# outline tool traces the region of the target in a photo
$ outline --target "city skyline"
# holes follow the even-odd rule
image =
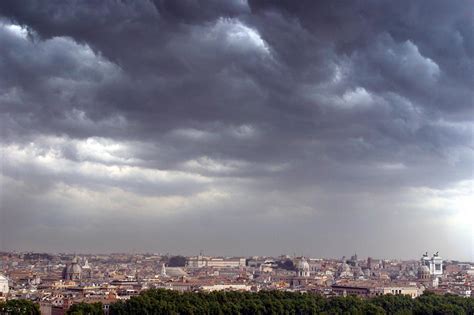
[[[293,253],[281,253],[278,255],[251,255],[247,256],[243,255],[226,255],[201,252],[197,253],[163,252],[156,251],[140,252],[57,252],[21,251],[15,250],[0,252],[1,254],[24,255],[61,255],[81,258],[107,256],[122,255],[131,256],[135,255],[169,257],[176,257],[195,258],[200,256],[204,257],[221,258],[242,258],[251,259],[257,257],[257,258],[276,259],[284,257],[291,259],[299,259],[301,258],[313,260],[336,261],[349,260],[356,256],[358,261],[376,260],[379,261],[387,261],[396,262],[394,261],[416,262],[420,261],[420,257],[403,258],[397,257],[389,257],[361,256],[354,252],[340,257],[326,257],[314,255],[309,255]],[[438,251],[433,252],[425,251],[418,256],[424,257],[426,255],[426,257],[430,257],[434,255],[439,255],[443,261],[464,263],[471,264],[474,262],[467,260],[460,260],[449,257],[445,257]]]
[[[231,294],[236,301],[247,301],[250,294],[255,304],[255,298],[274,296],[277,301],[283,298],[286,305],[291,305],[288,300],[289,296],[312,298],[320,301],[321,307],[296,306],[296,313],[309,314],[318,313],[331,309],[336,313],[344,313],[338,306],[347,299],[351,300],[351,313],[355,313],[352,307],[355,301],[359,303],[373,303],[381,308],[377,313],[383,314],[404,308],[409,313],[426,313],[427,306],[417,304],[422,301],[444,314],[448,308],[440,303],[440,298],[469,312],[472,308],[474,265],[470,262],[462,262],[445,259],[438,253],[424,253],[416,260],[362,258],[356,254],[335,259],[315,258],[299,256],[259,257],[221,257],[209,255],[184,256],[163,255],[158,253],[140,254],[114,254],[82,255],[34,253],[10,253],[0,252],[0,308],[13,307],[19,303],[25,307],[40,308],[41,314],[67,314],[80,309],[103,309],[98,314],[131,314],[146,313],[145,307],[159,313],[173,313],[165,310],[158,311],[160,306],[141,301],[144,295],[165,298],[176,297],[178,301],[168,301],[183,310],[184,306],[177,306],[190,296],[195,301],[186,308],[195,310],[196,297],[213,297]],[[259,307],[240,306],[232,312],[248,314],[258,313]],[[264,314],[281,314],[285,313],[265,303]],[[209,310],[209,305],[203,305],[199,308],[205,313]],[[222,304],[229,305],[228,300],[222,300]],[[134,303],[134,308],[123,306]],[[435,299],[436,303],[427,303],[431,299]],[[227,309],[221,313],[230,313]]]
[[[474,261],[474,90],[474,18],[471,1],[363,1],[171,0],[103,1],[99,3],[66,1],[0,1],[0,251],[69,252],[163,252],[191,255],[200,251],[213,255],[253,256],[259,253],[270,256],[283,253],[336,258],[356,252],[361,256],[414,259],[426,251],[454,260]]]

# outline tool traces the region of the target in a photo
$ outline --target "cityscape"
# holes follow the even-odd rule
[[[317,315],[474,315],[474,0],[0,0],[0,315]]]
[[[242,291],[247,292],[278,291],[311,293],[327,297],[355,295],[364,298],[386,295],[406,295],[414,299],[429,291],[438,295],[451,294],[467,298],[474,297],[474,263],[447,260],[438,253],[423,253],[419,259],[407,260],[380,259],[369,257],[362,258],[355,254],[337,259],[318,258],[283,255],[276,257],[226,257],[208,256],[201,253],[195,256],[177,256],[154,253],[140,254],[56,254],[25,252],[2,252],[0,256],[0,299],[26,299],[38,304],[42,314],[64,314],[73,304],[100,302],[106,315],[111,304],[127,300],[149,289],[161,289],[188,292]]]

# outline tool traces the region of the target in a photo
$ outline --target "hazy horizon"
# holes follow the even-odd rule
[[[172,257],[174,256],[193,257],[200,255],[207,257],[238,257],[242,258],[261,257],[276,258],[286,256],[295,258],[302,257],[309,259],[336,260],[341,260],[344,256],[347,260],[355,254],[358,256],[359,261],[368,259],[369,257],[374,260],[403,261],[419,261],[426,251],[419,255],[421,257],[385,257],[363,256],[356,253],[347,254],[339,257],[335,257],[312,255],[300,253],[283,253],[272,255],[257,254],[245,255],[222,254],[214,252],[215,253],[200,252],[194,253],[172,252],[148,251],[139,251],[135,252],[131,251],[116,252],[112,251],[108,252],[77,252],[47,251],[25,250],[20,251],[18,250],[9,250],[3,252],[14,254],[37,254],[60,255],[83,257],[91,256],[124,255],[156,255]],[[438,253],[441,258],[445,261],[454,261],[472,263],[473,261],[457,259],[450,257],[445,257]],[[428,252],[429,257],[433,256],[436,252]]]
[[[75,1],[0,0],[0,250],[27,250],[53,252],[141,252],[200,253],[241,256],[291,254],[323,257],[362,256],[418,259],[425,251],[438,252],[443,258],[474,261],[474,13],[471,0],[423,1],[162,0],[81,2]]]

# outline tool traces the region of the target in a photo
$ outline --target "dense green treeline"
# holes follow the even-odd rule
[[[80,303],[74,304],[68,309],[67,314],[70,315],[100,315],[104,314],[103,309],[103,304],[99,302],[95,302],[97,303]]]
[[[474,315],[474,298],[467,298],[451,295],[441,296],[427,293],[416,299],[407,296],[395,295],[380,296],[369,299],[362,299],[354,296],[327,298],[318,295],[307,293],[296,293],[276,291],[264,291],[257,293],[238,292],[182,293],[176,291],[151,289],[144,292],[128,300],[115,303],[110,306],[110,315],[135,314],[178,314],[182,315],[201,314],[215,315],[222,314],[312,314],[379,314],[414,315],[429,314],[433,315],[456,314],[465,314]],[[39,314],[39,307],[32,302],[23,300],[12,300],[5,303],[0,303],[0,314]],[[83,315],[96,315],[103,314],[101,303],[88,304],[84,303],[74,304],[66,314]]]
[[[5,302],[0,302],[0,314],[4,315],[40,315],[40,309],[38,305],[31,301],[27,300],[9,300]]]
[[[235,292],[189,293],[180,293],[175,291],[161,290],[149,290],[124,302],[119,302],[111,305],[110,314],[114,315],[131,314],[245,314],[396,314],[400,315],[405,314],[470,314],[474,315],[474,298],[467,298],[451,295],[440,296],[428,293],[416,299],[406,296],[395,296],[391,295],[381,296],[370,299],[363,299],[353,296],[345,297],[325,298],[318,295],[306,293],[297,293],[274,291],[264,291],[257,293]]]

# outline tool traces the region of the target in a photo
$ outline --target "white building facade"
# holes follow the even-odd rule
[[[236,258],[231,258],[209,257],[204,256],[198,255],[200,256],[192,257],[188,258],[187,263],[187,267],[192,268],[201,268],[205,267],[222,268],[236,268],[245,267],[246,259],[238,257]]]
[[[430,258],[428,254],[429,253],[425,253],[421,259],[421,263],[423,266],[427,266],[430,272],[430,275],[437,276],[441,276],[443,273],[443,261],[438,252],[437,252]]]
[[[8,279],[4,276],[1,273],[0,276],[0,295],[4,296],[5,295],[9,292],[9,288]]]

